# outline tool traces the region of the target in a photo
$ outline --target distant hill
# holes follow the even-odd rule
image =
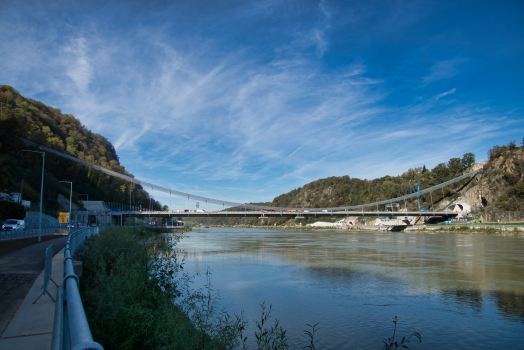
[[[387,176],[372,180],[364,180],[352,178],[347,176],[326,178],[311,182],[299,188],[277,197],[273,200],[272,205],[277,206],[310,207],[330,207],[354,205],[368,203],[402,196],[410,193],[410,183],[415,187],[418,180],[421,184],[421,190],[442,183],[472,170],[475,163],[475,156],[471,153],[467,153],[461,158],[452,158],[446,163],[441,163],[429,171],[425,167],[410,169],[399,176]],[[474,208],[474,212],[489,209],[494,209],[508,211],[524,211],[524,147],[518,147],[513,141],[506,146],[495,146],[488,151],[489,161],[483,164],[484,173],[437,191],[430,195],[424,195],[422,199],[422,209],[430,209],[432,204],[436,207],[443,207],[472,191],[476,191],[478,195],[474,198],[465,198]],[[407,204],[408,209],[416,209],[418,205],[415,200]]]
[[[475,156],[471,153],[467,153],[461,158],[452,158],[446,163],[441,163],[429,171],[426,167],[410,169],[399,176],[387,176],[372,180],[353,179],[347,176],[326,178],[311,182],[302,187],[276,197],[271,204],[275,206],[302,207],[330,207],[345,206],[369,203],[402,196],[410,193],[410,183],[416,190],[416,182],[420,181],[422,189],[428,188],[446,181],[483,166],[484,171],[469,179],[466,179],[437,191],[422,196],[422,208],[428,210],[432,208],[444,208],[454,203],[463,202],[472,205],[472,215],[486,219],[486,215],[504,215],[499,212],[524,212],[524,140],[523,146],[518,147],[514,141],[509,142],[507,146],[495,146],[488,151],[489,160],[483,164],[475,165]],[[416,200],[411,200],[405,203],[399,203],[402,207],[407,206],[408,210],[418,209],[418,204]],[[524,218],[524,213],[520,214]]]
[[[71,114],[64,114],[58,109],[47,106],[40,102],[22,96],[10,86],[0,84],[0,192],[23,192],[23,200],[31,200],[32,210],[39,210],[42,156],[36,153],[24,152],[17,154],[20,150],[33,148],[21,142],[20,137],[123,174],[130,175],[120,163],[113,145],[104,137],[89,130]],[[45,165],[43,211],[50,215],[56,216],[60,208],[58,201],[59,193],[69,199],[69,184],[58,181],[73,181],[73,202],[88,198],[79,194],[89,194],[89,200],[99,200],[129,204],[130,192],[131,188],[129,183],[46,152]],[[149,207],[149,194],[139,186],[134,185],[133,204],[137,206]],[[155,202],[155,208],[160,210],[160,203]]]
[[[425,166],[408,170],[399,176],[387,176],[371,180],[364,180],[347,176],[331,177],[311,182],[302,187],[276,197],[271,204],[277,206],[308,207],[328,207],[349,206],[375,202],[406,195],[417,189],[417,181],[421,182],[421,190],[441,183],[461,175],[466,172],[471,171],[471,167],[475,164],[475,156],[471,153],[467,153],[461,158],[453,158],[449,162],[439,164],[433,170],[428,170]],[[456,197],[454,188],[450,187],[432,195],[433,203],[438,203],[444,198]],[[431,196],[424,196],[422,200],[422,205],[426,210],[431,204]],[[413,209],[419,209],[415,200],[408,203],[401,203]]]
[[[472,217],[490,221],[511,219],[524,221],[524,146],[519,147],[513,141],[503,146],[494,146],[488,152],[489,160],[481,164],[475,164],[475,154],[467,153],[461,158],[452,158],[448,162],[439,164],[431,170],[422,167],[410,169],[399,176],[386,176],[371,180],[364,180],[345,176],[320,179],[276,197],[269,206],[314,208],[348,206],[370,203],[403,196],[411,193],[411,185],[416,190],[418,180],[421,184],[421,190],[431,187],[482,167],[484,172],[421,197],[422,209],[443,209],[456,203],[466,203],[472,206]],[[231,225],[238,224],[250,224],[277,225],[285,223],[288,219],[270,219],[260,223],[257,219],[222,218],[218,219],[194,219],[194,223]],[[418,210],[418,202],[416,198],[399,203],[402,209]],[[306,224],[317,220],[313,218],[299,221]],[[378,208],[384,210],[384,204]]]

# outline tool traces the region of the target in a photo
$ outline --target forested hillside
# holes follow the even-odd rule
[[[387,176],[372,180],[353,179],[347,176],[321,179],[277,197],[273,200],[272,205],[277,206],[308,207],[330,207],[354,205],[379,201],[402,196],[410,193],[410,183],[416,190],[416,182],[420,181],[422,189],[434,186],[473,170],[472,167],[475,162],[475,154],[467,153],[461,158],[452,158],[446,163],[442,163],[430,170],[424,167],[410,169],[399,176]],[[470,191],[474,190],[481,194],[479,201],[470,200],[474,209],[496,209],[508,211],[524,211],[524,146],[518,147],[514,140],[506,146],[495,146],[488,151],[489,160],[484,165],[484,172],[471,179],[467,179],[422,197],[422,203],[423,209],[430,209],[431,205],[440,206],[449,203]],[[418,205],[414,200],[406,205],[411,209],[415,209]]]
[[[387,176],[371,180],[363,180],[346,176],[321,179],[307,184],[303,187],[293,190],[288,193],[280,195],[273,200],[272,205],[276,206],[297,207],[329,207],[348,206],[374,202],[406,195],[411,193],[410,185],[417,189],[417,181],[421,181],[421,190],[441,183],[463,174],[475,163],[475,156],[471,153],[467,153],[461,158],[452,158],[449,162],[439,164],[433,170],[428,170],[425,166],[408,170],[400,176]],[[436,194],[433,198],[435,203],[444,197],[453,196],[453,188],[446,188],[443,192]],[[427,206],[429,201],[424,198],[423,205]]]
[[[39,205],[42,162],[42,155],[38,153],[26,152],[17,153],[22,150],[36,150],[19,140],[23,138],[109,169],[125,174],[130,175],[120,163],[113,145],[103,136],[91,132],[73,116],[34,100],[25,98],[10,86],[0,85],[0,192],[23,192],[23,200],[31,200],[32,210],[38,210]],[[89,200],[99,200],[129,204],[131,187],[129,183],[46,152],[45,164],[43,212],[55,216],[60,209],[57,199],[59,194],[69,199],[70,185],[59,181],[73,181],[73,203],[88,197],[78,194],[89,194]],[[133,205],[149,207],[149,194],[136,184],[133,188]],[[155,208],[160,209],[160,204],[155,201]]]

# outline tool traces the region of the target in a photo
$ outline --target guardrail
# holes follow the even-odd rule
[[[0,241],[2,241],[23,238],[38,237],[39,233],[39,229],[28,229],[26,230],[5,230],[0,231]],[[57,227],[55,228],[50,228],[42,229],[42,236],[53,235],[61,228]]]
[[[69,235],[64,252],[64,276],[62,286],[58,291],[58,298],[55,309],[55,317],[51,350],[58,350],[86,350],[90,349],[99,350],[103,350],[102,346],[93,340],[80,296],[78,285],[80,280],[74,271],[74,265],[73,256],[78,249],[82,246],[89,237],[100,232],[104,228],[100,227],[88,228],[81,229]]]

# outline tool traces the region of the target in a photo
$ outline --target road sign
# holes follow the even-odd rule
[[[60,212],[59,215],[59,222],[61,223],[65,223],[69,221],[68,219],[69,213],[65,212]]]

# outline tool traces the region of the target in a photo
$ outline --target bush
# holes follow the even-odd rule
[[[155,235],[144,229],[131,229],[123,227],[111,227],[95,237],[89,244],[84,260],[84,273],[81,283],[81,295],[94,339],[108,349],[220,349],[236,346],[238,335],[242,328],[242,322],[234,323],[237,319],[229,319],[219,325],[223,327],[219,330],[212,327],[195,327],[186,313],[182,311],[175,300],[181,298],[184,280],[175,279],[182,268],[173,249],[173,235]],[[195,292],[192,297],[197,299],[203,296]],[[209,335],[221,334],[214,339]]]
[[[495,145],[497,146],[493,146],[488,152],[488,156],[490,161],[494,160],[501,156],[503,156],[508,149],[508,147],[506,146],[501,146]]]

